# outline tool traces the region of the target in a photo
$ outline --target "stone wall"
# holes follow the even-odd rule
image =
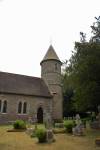
[[[0,100],[4,101],[5,99],[7,102],[7,113],[4,113],[0,112],[0,124],[4,123],[8,123],[16,120],[17,119],[21,119],[28,120],[29,117],[32,117],[33,120],[35,116],[36,118],[37,113],[37,109],[40,107],[44,108],[43,109],[43,114],[45,119],[45,115],[48,111],[49,114],[52,114],[52,99],[43,97],[27,96],[23,95],[7,94],[1,94],[0,96]],[[23,102],[27,102],[27,113],[25,114],[18,114],[18,104],[20,101]]]

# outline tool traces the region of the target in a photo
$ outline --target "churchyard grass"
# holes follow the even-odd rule
[[[96,137],[100,137],[100,130],[91,130],[89,127],[87,130],[85,134],[87,135],[83,136],[73,136],[70,134],[56,134],[55,137],[56,141],[54,143],[48,144],[38,144],[38,142],[37,138],[32,138],[24,132],[7,132],[7,129],[11,129],[13,127],[11,126],[0,126],[0,150],[100,150],[100,147],[96,147],[95,144],[95,139]],[[40,128],[44,126],[39,125],[39,129]]]

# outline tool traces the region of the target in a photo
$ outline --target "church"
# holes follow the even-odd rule
[[[51,119],[55,120],[56,119],[62,119],[62,103],[63,99],[62,95],[61,74],[61,66],[62,64],[54,49],[52,45],[50,45],[48,49],[46,54],[43,59],[40,63],[41,67],[41,78],[30,76],[23,75],[10,73],[4,72],[0,72],[0,124],[5,124],[9,123],[18,119],[22,119],[27,121],[30,116],[33,120],[37,120],[38,123],[43,123],[45,120],[47,114]]]

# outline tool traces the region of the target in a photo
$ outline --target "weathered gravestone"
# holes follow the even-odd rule
[[[84,133],[84,128],[81,120],[79,114],[77,114],[75,118],[77,119],[75,121],[76,125],[77,126],[73,127],[72,131],[74,136],[75,135],[83,135]]]
[[[98,115],[97,115],[95,120],[90,123],[91,128],[96,129],[100,129],[100,104],[98,107]]]

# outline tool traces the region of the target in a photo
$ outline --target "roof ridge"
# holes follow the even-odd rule
[[[41,77],[38,77],[27,75],[15,73],[8,72],[0,71],[0,73],[2,73],[6,74],[19,76],[28,77],[32,77],[37,79],[41,79]]]

